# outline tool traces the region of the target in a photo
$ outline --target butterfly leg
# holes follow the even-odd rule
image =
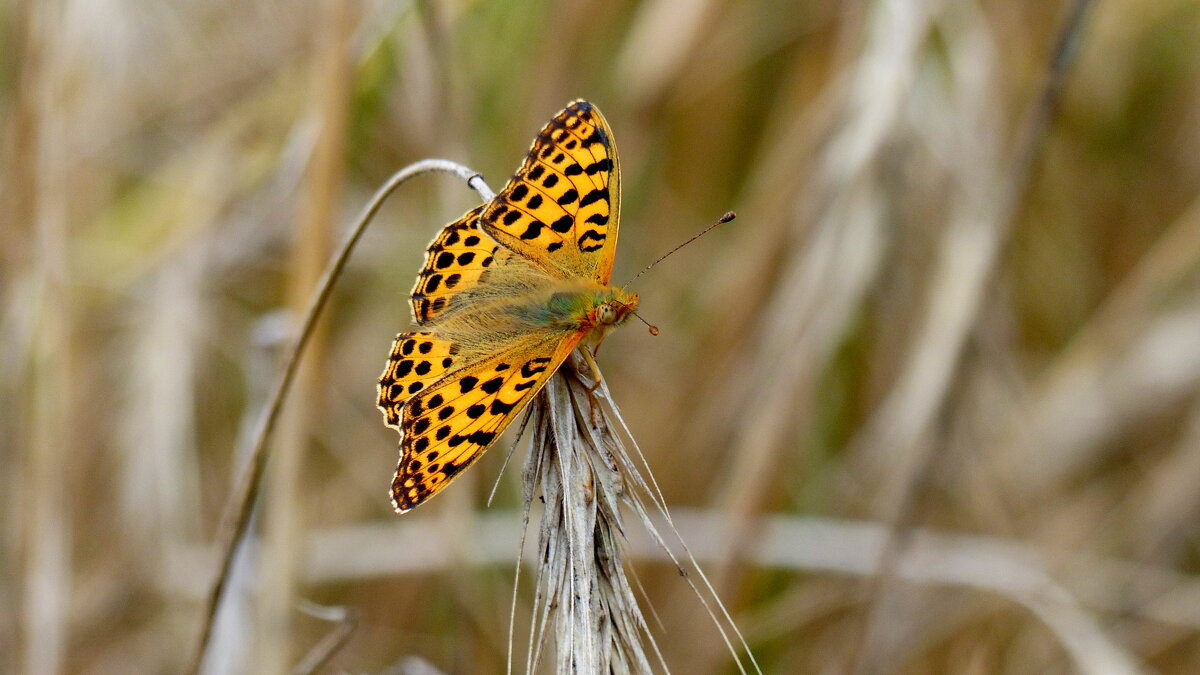
[[[599,387],[602,382],[602,377],[592,351],[585,347],[580,350],[590,369],[594,382],[588,389],[589,393],[594,391]]]

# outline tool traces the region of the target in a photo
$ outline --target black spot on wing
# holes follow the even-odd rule
[[[524,364],[521,369],[522,376],[526,378],[530,378],[546,370],[547,364],[552,360],[547,357],[537,357]]]
[[[541,221],[535,219],[529,224],[524,232],[519,235],[521,239],[526,240],[534,239],[539,236],[544,225]]]
[[[607,201],[609,200],[609,192],[607,187],[594,189],[582,198],[580,202],[580,208],[585,207],[591,204],[602,200]]]
[[[494,439],[496,435],[494,432],[480,431],[476,431],[466,435],[460,435],[456,434],[449,439],[448,444],[452,447],[456,447],[465,442],[469,442],[476,445],[484,447],[488,446]]]
[[[587,175],[594,175],[603,171],[610,171],[613,166],[611,159],[606,158],[591,164],[583,170]]]
[[[483,383],[480,387],[483,391],[489,394],[495,394],[500,388],[503,385],[504,379],[503,377],[495,377]]]
[[[470,441],[481,446],[486,446],[492,442],[496,435],[494,432],[480,431],[476,431],[470,435]]]
[[[584,252],[593,252],[602,248],[606,235],[595,230],[588,230],[581,235],[577,242],[579,249]],[[595,241],[595,244],[589,244],[590,241]]]
[[[551,223],[550,228],[554,231],[560,233],[568,233],[574,225],[574,219],[569,215],[564,215]]]

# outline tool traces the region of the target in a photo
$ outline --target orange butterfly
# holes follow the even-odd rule
[[[609,285],[617,241],[620,192],[618,159],[611,130],[598,109],[585,101],[575,101],[553,118],[538,134],[522,166],[497,196],[446,226],[430,245],[410,300],[419,331],[398,334],[378,386],[378,403],[389,425],[401,432],[401,459],[390,490],[396,512],[405,513],[441,490],[488,449],[579,344],[598,345],[610,329],[626,321],[638,304],[638,295]]]

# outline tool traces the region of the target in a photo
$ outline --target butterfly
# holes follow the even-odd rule
[[[436,494],[481,457],[579,345],[596,348],[608,332],[634,314],[639,295],[609,285],[617,241],[620,192],[618,159],[611,129],[598,109],[588,102],[577,99],[552,118],[537,135],[521,167],[494,198],[445,226],[428,247],[410,301],[418,330],[397,335],[378,387],[378,404],[389,426],[401,432],[401,458],[390,490],[396,512],[405,513]]]

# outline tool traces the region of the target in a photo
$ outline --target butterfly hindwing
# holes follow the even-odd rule
[[[410,510],[439,491],[482,455],[540,389],[582,338],[582,332],[530,335],[496,354],[462,366],[408,398],[401,414],[401,458],[392,486],[393,503],[398,513]]]
[[[620,191],[618,158],[611,130],[598,109],[584,101],[575,101],[553,118],[538,134],[524,163],[505,187],[485,208],[479,225],[498,242],[556,275],[572,279],[592,279],[602,284],[609,283],[617,238]]]
[[[443,377],[455,366],[457,347],[429,332],[400,333],[394,341],[391,353],[378,385],[378,405],[385,415],[387,426],[399,429],[402,409],[407,401],[414,395],[430,386]]]
[[[511,253],[499,247],[493,239],[478,228],[478,220],[485,207],[481,205],[468,212],[462,217],[445,226],[427,248],[423,267],[412,290],[411,301],[414,319],[419,324],[425,324],[447,308],[455,295],[476,285],[489,268],[503,261]]]

